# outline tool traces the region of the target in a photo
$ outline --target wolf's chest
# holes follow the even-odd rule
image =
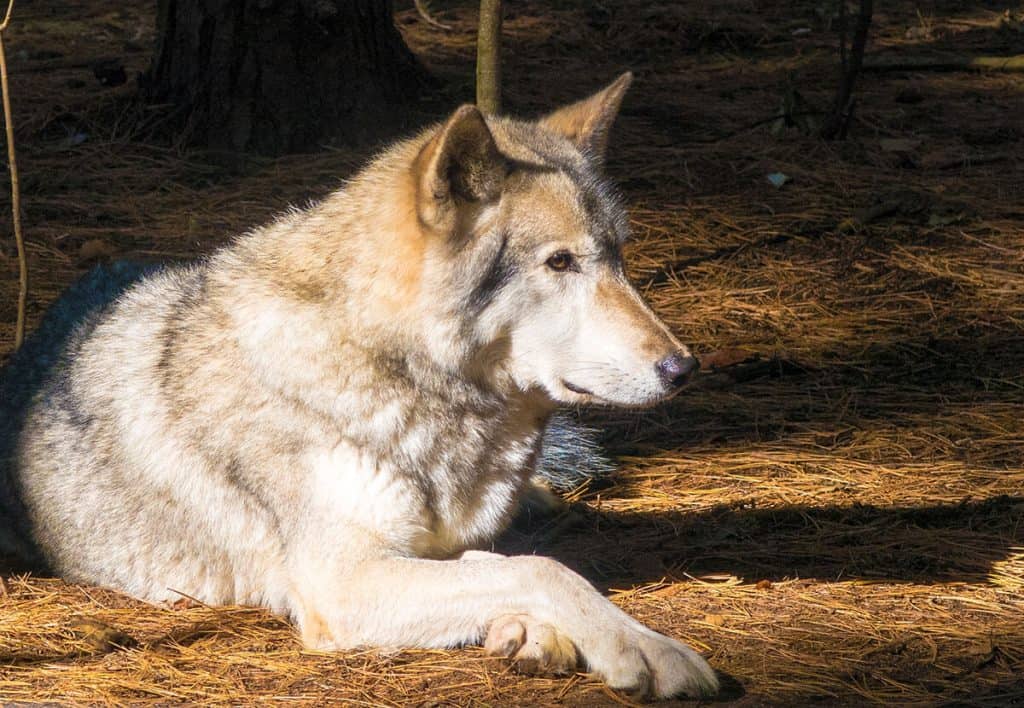
[[[504,529],[518,505],[520,491],[532,472],[540,439],[541,427],[520,425],[513,421],[485,421],[465,418],[460,424],[417,426],[407,430],[387,447],[345,441],[311,455],[312,476],[309,497],[310,505],[341,523],[350,523],[371,530],[396,551],[423,557],[443,557],[487,543]]]

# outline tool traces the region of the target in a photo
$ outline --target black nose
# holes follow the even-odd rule
[[[666,385],[677,388],[686,383],[690,375],[698,366],[698,360],[691,355],[681,352],[676,352],[657,363],[655,368],[658,372],[659,376]]]

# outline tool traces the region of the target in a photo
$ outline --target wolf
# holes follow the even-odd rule
[[[106,586],[155,603],[188,595],[206,603],[262,605],[292,618],[305,646],[335,651],[363,647],[449,647],[482,642],[486,651],[540,672],[564,673],[584,666],[612,687],[650,698],[712,695],[719,688],[715,673],[695,650],[628,617],[572,570],[545,556],[502,556],[487,550],[517,511],[541,456],[557,408],[576,405],[651,406],[679,392],[698,362],[649,308],[625,276],[622,247],[629,230],[624,206],[602,170],[609,132],[632,78],[628,72],[599,92],[532,121],[490,115],[465,104],[440,123],[384,150],[340,189],[308,208],[292,210],[196,263],[149,269],[114,282],[92,305],[58,305],[50,335],[37,337],[15,356],[3,385],[4,397],[24,408],[5,422],[0,496],[9,546],[69,580]]]

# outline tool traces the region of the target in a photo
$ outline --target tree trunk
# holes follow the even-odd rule
[[[476,84],[476,104],[486,114],[498,115],[501,111],[501,42],[502,16],[502,0],[481,0],[477,45]]]
[[[178,119],[175,123],[187,142],[214,150],[271,154],[309,150],[330,141],[352,142],[380,137],[384,132],[405,128],[401,106],[416,98],[427,76],[394,27],[390,0],[159,0],[157,19],[158,42],[151,68],[142,85],[147,101],[174,105]]]

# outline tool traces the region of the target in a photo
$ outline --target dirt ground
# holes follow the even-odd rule
[[[596,89],[627,68],[638,76],[612,140],[609,170],[629,198],[635,238],[629,249],[631,272],[661,315],[706,361],[692,389],[671,404],[643,414],[590,411],[622,469],[610,479],[573,492],[566,512],[516,528],[501,548],[556,555],[587,576],[628,612],[704,651],[726,684],[722,700],[739,705],[1021,705],[1024,696],[1024,73],[885,69],[864,74],[849,140],[827,144],[810,133],[834,93],[837,75],[834,3],[727,0],[723,3],[522,1],[508,4],[505,101],[513,112],[533,114]],[[17,5],[8,41],[32,285],[31,322],[62,289],[95,260],[195,258],[286,207],[334,189],[370,152],[339,148],[225,169],[196,153],[134,138],[154,117],[131,108],[132,78],[148,61],[154,3],[87,0],[52,4],[27,0]],[[581,674],[567,679],[521,677],[477,649],[326,654],[303,651],[289,626],[266,612],[246,608],[150,607],[109,591],[9,573],[0,591],[0,700],[91,703],[276,703],[378,705],[598,705],[629,702]],[[1021,5],[940,1],[881,3],[868,53],[873,57],[1021,54],[1024,46]],[[434,11],[452,30],[430,28],[407,3],[398,3],[398,23],[413,49],[444,83],[437,104],[452,106],[471,97],[475,1],[435,0]],[[17,270],[5,196],[0,245],[0,356],[13,346]],[[105,56],[123,60],[130,81],[120,86],[101,86],[89,66]],[[774,124],[784,102],[799,109],[792,126]],[[774,172],[789,178],[780,188],[768,182]]]

